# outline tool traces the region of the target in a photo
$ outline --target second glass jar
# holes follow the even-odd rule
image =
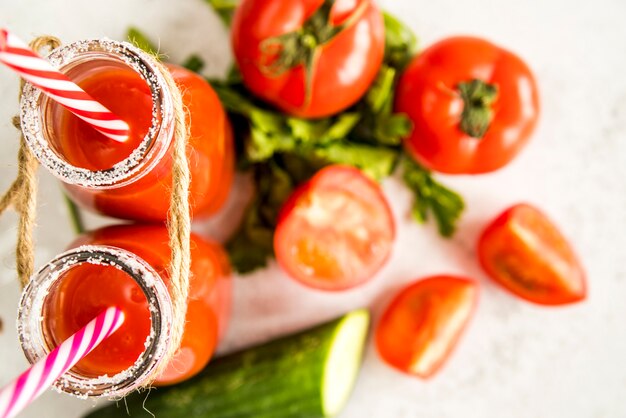
[[[146,355],[154,322],[154,308],[145,289],[158,281],[166,292],[170,282],[168,269],[170,258],[167,228],[155,225],[109,226],[83,235],[70,245],[69,251],[51,262],[33,278],[33,285],[26,288],[22,300],[25,305],[18,320],[23,348],[31,360],[59,344],[108,307],[116,306],[124,312],[126,320],[118,331],[77,364],[71,371],[96,394],[110,392],[95,390],[93,382],[101,383],[102,376],[120,376]],[[230,312],[231,296],[230,269],[226,255],[219,245],[192,234],[191,245],[191,272],[185,331],[179,351],[154,383],[162,385],[172,384],[188,379],[206,366],[226,328]],[[157,292],[154,300],[162,300],[161,305],[169,305],[169,295]],[[123,251],[128,259],[137,259],[124,262],[114,251],[98,251],[99,248]],[[154,278],[146,280],[150,274],[137,275],[142,265],[146,265]],[[81,389],[77,387],[68,389],[71,393]],[[152,354],[145,361],[155,360]]]

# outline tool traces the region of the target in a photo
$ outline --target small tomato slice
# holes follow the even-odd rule
[[[539,113],[539,94],[533,74],[527,65],[516,55],[485,40],[471,37],[452,37],[434,44],[417,56],[407,67],[398,83],[395,105],[396,111],[407,115],[415,127],[405,142],[406,148],[417,161],[432,170],[450,174],[477,174],[490,172],[505,166],[523,149],[535,128]]]
[[[386,309],[377,327],[375,338],[378,351],[381,357],[389,364],[400,371],[427,379],[440,369],[457,343],[472,315],[478,299],[478,286],[473,280],[451,276],[433,276],[416,282],[401,291]]]
[[[324,168],[295,191],[282,208],[274,238],[274,247],[278,263],[291,277],[308,286],[324,290],[344,290],[361,284],[373,277],[385,263],[389,256],[395,235],[394,221],[388,204],[379,186],[356,168],[336,165]]]
[[[519,204],[510,208],[500,215],[485,229],[478,243],[478,252],[481,265],[491,278],[519,297],[538,304],[549,305],[559,305],[577,302],[584,299],[586,295],[586,287],[584,270],[575,253],[565,238],[553,223],[539,210],[527,204]]]

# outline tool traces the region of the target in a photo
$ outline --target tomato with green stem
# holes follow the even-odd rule
[[[527,65],[516,55],[485,40],[471,37],[452,37],[436,43],[424,51],[409,64],[399,81],[395,105],[396,111],[408,115],[414,126],[412,133],[405,141],[406,148],[417,161],[431,170],[451,174],[480,174],[494,171],[506,165],[524,148],[536,126],[539,113],[539,94],[533,74]]]
[[[484,270],[492,279],[517,296],[535,303],[545,305],[561,305],[579,302],[586,297],[586,282],[584,269],[569,243],[554,224],[539,210],[529,204],[518,204],[503,212],[485,229],[478,243],[478,253],[480,262]]]
[[[234,15],[232,25],[232,39],[234,54],[245,84],[254,94],[288,113],[304,118],[319,118],[337,113],[358,101],[372,84],[383,61],[385,42],[383,16],[372,0],[242,0]]]
[[[394,221],[388,204],[379,186],[354,167],[334,165],[321,170],[292,194],[281,209],[274,237],[274,249],[278,263],[292,278],[310,287],[323,290],[343,290],[355,287],[371,279],[383,266],[390,255],[395,234]]]
[[[375,341],[380,356],[389,364],[402,372],[424,378],[429,378],[441,368],[457,343],[464,329],[471,318],[478,300],[478,285],[473,281],[466,278],[443,275],[425,278],[410,285],[397,294],[385,311],[376,329]]]

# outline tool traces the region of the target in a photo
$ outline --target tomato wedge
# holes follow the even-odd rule
[[[274,238],[274,247],[278,263],[294,279],[313,288],[325,290],[344,290],[361,284],[373,277],[385,263],[389,256],[395,235],[394,221],[388,204],[379,186],[354,167],[333,165],[322,169],[310,180],[298,188],[290,197],[281,210]]]
[[[544,214],[534,207],[527,204],[518,204],[508,209],[494,220],[483,233],[478,244],[478,252],[481,265],[487,274],[494,280],[519,297],[538,304],[549,305],[559,305],[573,303],[583,300],[586,296],[586,283],[584,269],[570,245],[558,229]]]
[[[466,278],[442,275],[429,277],[414,283],[401,291],[386,309],[377,327],[375,338],[378,351],[381,357],[389,364],[400,371],[423,378],[428,378],[438,371],[449,356],[473,314],[478,298],[478,285],[473,281]]]

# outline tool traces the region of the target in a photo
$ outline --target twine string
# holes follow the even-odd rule
[[[189,190],[191,178],[187,155],[187,146],[189,135],[186,119],[186,115],[181,92],[168,69],[155,58],[167,85],[172,94],[172,99],[174,106],[175,121],[174,142],[172,152],[172,187],[167,226],[169,235],[169,243],[171,251],[170,274],[170,295],[172,303],[174,321],[170,336],[171,342],[163,360],[155,371],[153,377],[160,375],[165,369],[180,347],[184,331],[187,308],[187,302],[189,291],[191,259],[190,255],[191,221],[189,202]]]

